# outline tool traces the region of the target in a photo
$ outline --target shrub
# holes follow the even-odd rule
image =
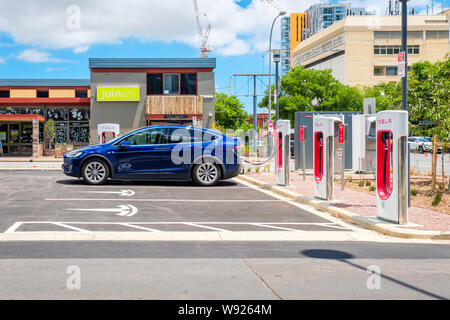
[[[358,184],[358,186],[363,187],[365,183],[365,181],[364,180],[360,180]]]
[[[365,182],[365,186],[371,186],[371,182],[372,181],[368,180]]]
[[[438,193],[440,192],[436,193],[436,194],[432,202],[432,206],[436,206],[441,202],[442,198],[442,193]]]
[[[350,177],[352,176],[348,177],[348,180],[351,184],[352,180],[352,177]]]
[[[440,190],[444,190],[445,188],[445,184],[443,183],[439,183],[439,188]]]
[[[258,173],[260,169],[260,167],[256,167],[255,172]]]
[[[375,191],[376,188],[373,186],[371,186],[369,190],[369,191],[373,192],[371,191]]]
[[[410,191],[412,196],[416,196],[418,193],[417,189],[413,188],[412,187]]]

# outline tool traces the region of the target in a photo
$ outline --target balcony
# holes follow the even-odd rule
[[[146,105],[146,109],[147,115],[174,115],[172,116],[181,115],[199,115],[203,114],[203,98],[199,96],[184,96],[147,96]]]

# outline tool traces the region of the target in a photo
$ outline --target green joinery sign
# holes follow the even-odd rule
[[[128,87],[97,87],[97,101],[140,101],[140,95],[139,86],[130,86]]]

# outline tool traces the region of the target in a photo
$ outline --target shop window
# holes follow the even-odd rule
[[[56,122],[55,125],[55,129],[56,133],[55,142],[58,143],[67,143],[67,123],[65,122]]]
[[[161,74],[147,74],[147,94],[150,95],[162,95],[163,93],[163,75]]]
[[[60,108],[54,108],[50,109],[47,109],[47,119],[52,119],[55,121],[67,121],[69,116],[69,111],[68,109]]]
[[[49,96],[49,91],[47,90],[37,90],[37,98],[48,98]]]
[[[391,46],[387,46],[386,53],[386,54],[391,55],[393,54],[393,47]]]
[[[87,98],[87,90],[76,90],[75,93],[75,97],[78,98]]]
[[[197,93],[197,74],[193,73],[195,74],[181,74],[181,94],[192,95],[198,94]]]
[[[179,87],[180,79],[180,75],[178,74],[164,74],[164,95],[176,95],[180,93]]]
[[[23,122],[21,126],[21,143],[30,143],[34,142],[32,140],[33,127],[31,122]]]
[[[0,98],[10,98],[10,90],[0,90]]]

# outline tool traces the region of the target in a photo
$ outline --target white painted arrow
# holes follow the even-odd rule
[[[120,205],[116,208],[108,208],[88,209],[67,209],[65,210],[74,211],[86,211],[105,212],[109,212],[116,213],[116,215],[130,217],[134,215],[138,212],[138,209],[132,205]]]
[[[134,191],[130,190],[121,190],[119,191],[82,191],[85,193],[92,193],[109,194],[119,194],[119,196],[125,196],[130,197],[134,195],[135,193]]]

